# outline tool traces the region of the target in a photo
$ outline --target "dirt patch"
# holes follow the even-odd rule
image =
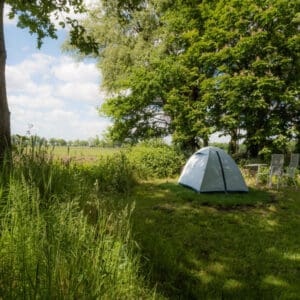
[[[198,204],[198,207],[210,207],[220,211],[228,212],[229,211],[241,211],[246,212],[251,210],[261,208],[259,209],[264,209],[268,208],[269,205],[272,204],[278,203],[278,200],[275,194],[270,194],[269,199],[268,201],[264,203],[248,204],[227,205],[219,204],[212,204],[208,202],[203,202]]]
[[[161,204],[163,205],[157,204],[159,205],[155,205],[155,206],[151,208],[154,210],[159,210],[166,213],[172,213],[176,210],[175,207],[169,204]]]
[[[243,211],[245,212],[253,209],[258,207],[256,205],[252,205],[248,204],[246,205],[240,205],[230,206],[214,205],[213,206],[216,210],[223,211]]]

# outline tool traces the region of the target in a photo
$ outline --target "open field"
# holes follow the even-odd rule
[[[98,159],[102,156],[112,155],[115,153],[120,151],[120,148],[112,148],[90,147],[71,147],[61,146],[57,146],[53,148],[49,148],[49,152],[56,158],[62,159],[63,161],[70,160],[74,162],[85,163],[92,163],[92,164],[96,163]]]
[[[110,148],[90,147],[71,147],[56,146],[53,150],[53,154],[56,156],[60,157],[64,157],[83,158],[98,158],[102,155],[107,155],[115,153],[115,152],[121,150],[118,148]]]

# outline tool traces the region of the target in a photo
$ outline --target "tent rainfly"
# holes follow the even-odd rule
[[[200,193],[205,192],[248,192],[248,189],[237,165],[229,155],[221,149],[216,147],[205,147],[193,154],[189,159],[183,169],[178,182],[180,184],[191,188]]]

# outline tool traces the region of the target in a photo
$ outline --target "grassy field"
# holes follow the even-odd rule
[[[102,155],[109,155],[115,153],[115,152],[120,150],[120,148],[110,148],[90,147],[73,147],[56,146],[53,150],[53,155],[61,157],[65,157],[69,156],[74,158],[78,158],[82,157],[87,158],[91,157],[98,158]]]
[[[300,193],[289,189],[278,191],[268,191],[251,188],[249,194],[199,194],[177,185],[174,180],[168,182],[164,180],[144,183],[137,187],[128,201],[135,202],[136,206],[133,216],[134,224],[134,236],[141,249],[144,259],[144,272],[148,273],[153,284],[157,285],[157,290],[170,299],[300,299]]]
[[[269,190],[263,185],[255,187],[253,176],[246,179],[250,189],[249,193],[222,194],[224,193],[200,194],[178,185],[176,179],[149,178],[149,174],[154,172],[157,177],[170,173],[177,174],[181,161],[181,155],[176,159],[178,166],[170,164],[174,153],[163,148],[144,147],[120,153],[118,149],[83,148],[79,149],[56,148],[53,152],[54,160],[45,152],[29,153],[17,158],[12,171],[0,170],[0,299],[26,299],[52,297],[58,299],[168,299],[300,299],[300,192],[293,187]],[[64,159],[72,156],[71,163],[65,163]]]
[[[57,146],[53,148],[49,147],[48,152],[52,154],[55,158],[61,159],[63,162],[70,161],[77,163],[93,164],[97,163],[98,159],[104,156],[109,156],[121,151],[121,149],[119,148],[112,148],[90,147],[71,147],[61,146]]]

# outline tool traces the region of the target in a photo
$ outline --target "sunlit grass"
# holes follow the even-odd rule
[[[143,252],[145,270],[150,270],[152,283],[157,285],[159,291],[170,298],[197,299],[300,299],[300,263],[299,256],[300,242],[299,238],[300,228],[300,193],[292,187],[278,190],[269,190],[264,186],[256,187],[252,185],[249,193],[236,193],[224,194],[220,193],[200,194],[179,185],[172,179],[146,182],[136,187],[134,192],[127,201],[135,201],[136,208],[133,214],[135,238]]]
[[[288,283],[285,281],[281,279],[280,278],[273,275],[270,275],[266,276],[263,280],[263,282],[269,285],[272,285],[282,287],[288,287]]]
[[[69,158],[78,159],[96,159],[104,155],[110,155],[120,151],[120,148],[112,148],[90,147],[75,147],[59,146],[55,146],[53,149],[53,155],[57,157],[64,158],[71,157]]]

